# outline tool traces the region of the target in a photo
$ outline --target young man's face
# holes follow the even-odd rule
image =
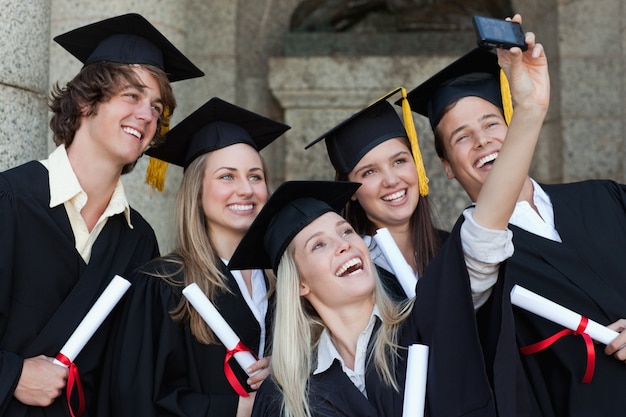
[[[134,68],[141,85],[125,85],[107,101],[98,104],[94,114],[82,116],[80,127],[76,134],[75,141],[84,141],[93,152],[92,156],[97,155],[121,166],[135,162],[151,143],[155,135],[159,116],[163,110],[160,88],[155,78],[141,67]]]
[[[508,129],[501,110],[496,106],[480,97],[470,96],[461,99],[443,116],[437,127],[446,155],[442,160],[448,179],[456,178],[466,191],[472,200],[476,201],[481,188],[499,152]]]

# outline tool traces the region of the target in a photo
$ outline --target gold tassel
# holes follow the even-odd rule
[[[513,111],[512,100],[508,80],[503,70],[501,68],[500,73],[500,85],[505,122],[509,125],[512,117]]]
[[[427,196],[429,192],[428,178],[425,169],[423,160],[419,146],[418,139],[413,120],[410,105],[407,99],[406,89],[401,86],[402,100],[402,109],[404,122],[411,147],[417,170],[419,185],[419,191],[421,196]]]
[[[150,157],[146,172],[146,177],[145,182],[153,188],[158,190],[159,192],[163,192],[165,183],[166,172],[168,167],[168,163],[156,158]],[[166,135],[169,130],[170,124],[170,118],[171,114],[170,110],[167,106],[163,112],[160,129],[160,135],[162,136]]]

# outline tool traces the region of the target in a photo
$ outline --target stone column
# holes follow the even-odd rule
[[[48,51],[50,2],[46,0],[23,1],[19,0],[3,0],[0,12],[0,38],[4,40],[0,44],[0,170],[4,170],[30,160],[44,158],[46,153],[47,112],[46,99],[48,85]]]

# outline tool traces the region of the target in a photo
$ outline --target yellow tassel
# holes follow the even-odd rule
[[[500,85],[502,100],[505,122],[509,125],[512,117],[513,111],[512,101],[509,84],[505,74],[501,68],[500,73]]]
[[[158,190],[159,192],[163,192],[165,183],[166,172],[168,167],[168,163],[156,158],[150,157],[146,172],[146,177],[145,182],[153,188]],[[169,130],[170,124],[170,118],[171,114],[170,110],[167,106],[163,112],[160,129],[160,135],[162,136],[166,135]]]
[[[407,99],[406,89],[401,86],[402,100],[402,109],[404,122],[411,147],[417,170],[419,183],[419,191],[421,196],[427,196],[429,192],[428,178],[425,169],[423,160],[419,146],[418,139],[412,116],[410,105]]]

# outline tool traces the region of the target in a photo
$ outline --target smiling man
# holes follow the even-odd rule
[[[0,229],[2,233],[0,256],[0,415],[21,415],[69,416],[75,406],[79,411],[86,404],[85,415],[94,415],[97,385],[110,321],[100,328],[75,360],[84,391],[70,401],[59,397],[65,390],[69,370],[51,362],[106,286],[116,274],[125,276],[137,266],[159,254],[153,229],[128,203],[120,177],[131,170],[145,150],[161,140],[159,130],[177,105],[169,82],[204,75],[141,15],[129,14],[101,21],[58,36],[55,40],[86,65],[65,87],[56,86],[51,92],[50,107],[53,114],[50,123],[57,147],[46,160],[29,162],[0,174]]]
[[[626,381],[626,331],[626,280],[624,276],[626,261],[622,248],[626,247],[626,187],[613,181],[596,180],[567,184],[540,184],[527,176],[508,225],[513,234],[514,253],[502,269],[490,301],[478,316],[484,331],[485,352],[495,363],[492,378],[497,379],[512,363],[497,362],[507,350],[517,356],[521,349],[521,361],[541,414],[545,416],[574,416],[609,415],[623,408],[621,391]],[[475,49],[438,73],[408,94],[412,109],[429,118],[435,137],[435,147],[449,179],[456,179],[474,202],[502,153],[505,137],[513,128],[507,124],[501,92],[499,58],[488,50]],[[607,348],[585,342],[580,335],[563,337],[551,345],[548,340],[564,328],[531,313],[511,306],[509,292],[516,283],[621,333]],[[524,97],[514,103],[514,114],[528,106]],[[521,348],[541,343],[534,353]]]

